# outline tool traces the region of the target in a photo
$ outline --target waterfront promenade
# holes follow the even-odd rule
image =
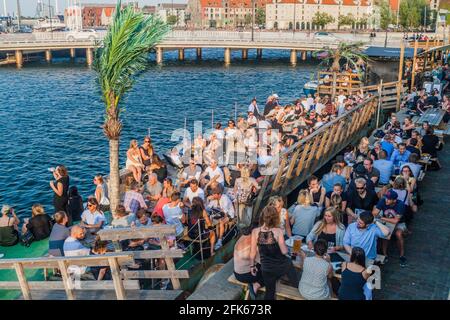
[[[449,213],[450,201],[449,185],[450,181],[450,139],[446,138],[444,149],[438,154],[443,168],[438,171],[428,171],[420,187],[424,203],[420,208],[412,223],[412,234],[405,240],[405,250],[408,261],[408,267],[400,268],[398,261],[398,251],[394,242],[391,242],[389,262],[382,269],[381,290],[375,290],[374,299],[393,300],[418,300],[423,299],[430,300],[449,300],[450,288],[450,275],[449,271],[450,259],[450,217]]]

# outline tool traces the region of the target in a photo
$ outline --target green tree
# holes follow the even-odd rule
[[[312,21],[313,24],[320,27],[322,29],[327,25],[334,22],[335,21],[334,17],[329,14],[325,12],[316,12],[316,13],[313,18]]]
[[[245,26],[247,26],[251,24],[252,22],[252,15],[250,14],[246,14],[244,17],[244,22]]]
[[[111,210],[114,214],[120,199],[119,154],[119,141],[123,126],[120,116],[123,109],[122,101],[126,93],[132,89],[137,75],[144,71],[147,65],[148,52],[170,31],[169,26],[153,15],[147,16],[137,11],[131,6],[122,7],[121,0],[118,0],[112,23],[103,41],[103,46],[95,51],[94,69],[97,73],[97,77],[105,107],[105,115],[103,127],[103,131],[109,141],[110,172],[109,191]]]
[[[399,24],[404,28],[409,30],[416,29],[422,25],[423,25],[425,8],[427,4],[426,0],[404,0],[400,3],[399,18]],[[430,11],[428,7],[427,12],[428,10],[427,16]],[[429,18],[426,20],[430,20]]]
[[[172,25],[176,25],[178,22],[178,17],[175,15],[169,15],[167,18],[167,24]]]
[[[345,15],[339,15],[338,20],[338,28],[340,28],[342,26],[351,26],[355,23],[355,19],[352,14],[349,14]]]
[[[385,30],[385,42],[384,47],[386,47],[387,46],[388,28],[391,23],[393,23],[394,19],[394,15],[387,0],[383,0],[385,1],[382,1],[379,7],[380,17],[380,28],[384,30]]]
[[[266,22],[266,14],[264,9],[262,8],[258,8],[256,9],[255,18],[255,23],[258,25],[264,25]]]

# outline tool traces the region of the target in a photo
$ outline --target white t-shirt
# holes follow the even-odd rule
[[[169,204],[165,204],[162,209],[167,224],[170,225],[175,225],[176,227],[176,234],[178,235],[182,233],[184,228],[181,222],[182,213],[182,209],[178,206],[172,207],[169,206]]]
[[[224,182],[224,175],[222,170],[218,167],[217,166],[215,170],[213,170],[210,166],[206,168],[205,172],[209,177],[211,179],[217,175],[219,175],[219,178],[217,178],[216,182],[223,184]]]
[[[92,214],[89,210],[85,210],[82,214],[81,219],[87,224],[91,225],[95,225],[101,222],[103,222],[103,224],[106,224],[106,219],[104,215],[97,211],[96,211],[93,213]]]
[[[222,195],[220,199],[221,200],[210,200],[208,203],[208,208],[216,208],[221,210],[227,214],[232,218],[234,218],[235,214],[234,206],[231,200],[227,195],[223,194]]]
[[[339,103],[343,103],[346,98],[346,96],[344,95],[339,95],[337,98]]]
[[[199,188],[198,188],[196,192],[193,192],[189,186],[185,191],[184,198],[188,198],[191,203],[194,197],[199,197],[203,200],[205,200],[205,195],[203,189]]]
[[[213,132],[216,136],[216,138],[220,140],[224,139],[225,134],[223,130],[219,129],[215,129]]]

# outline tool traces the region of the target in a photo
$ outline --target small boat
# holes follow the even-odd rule
[[[55,17],[52,18],[40,19],[37,24],[32,31],[50,32],[57,31],[61,31],[65,30],[66,26],[59,18]]]
[[[306,96],[309,94],[314,95],[317,91],[319,83],[317,80],[313,80],[308,82],[303,86],[303,91]]]
[[[6,59],[1,59],[0,61],[0,65],[5,65],[14,64],[16,63],[16,59],[14,54],[8,53],[6,54]]]

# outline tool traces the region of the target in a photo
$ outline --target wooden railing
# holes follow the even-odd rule
[[[255,202],[253,214],[253,218],[257,219],[260,210],[265,204],[270,196],[275,195],[287,196],[290,193],[323,165],[329,161],[347,145],[355,142],[375,128],[375,121],[372,121],[377,110],[378,100],[378,96],[371,96],[361,104],[332,121],[326,124],[304,139],[301,140],[280,155],[278,169],[275,175],[269,175],[264,177],[261,189]]]
[[[352,73],[343,73],[323,72],[319,72],[318,75],[319,82],[324,80],[325,77],[328,77],[328,82],[318,85],[318,93],[322,95],[327,94],[331,95],[334,93],[338,93],[342,90],[346,95],[350,94],[353,90],[358,88],[362,85],[358,74]]]
[[[121,266],[133,263],[133,255],[130,253],[114,253],[102,255],[69,257],[48,257],[21,259],[4,259],[0,260],[0,269],[14,269],[16,273],[18,281],[0,281],[0,289],[20,289],[25,300],[32,300],[32,295],[31,290],[65,290],[67,300],[75,300],[74,290],[115,290],[117,299],[124,300],[126,297],[125,289],[139,289],[138,283],[129,281],[124,283],[121,278],[120,271]],[[79,287],[75,284],[68,271],[68,266],[87,267],[95,267],[102,266],[110,268],[113,281],[81,281],[78,283]],[[59,269],[62,277],[62,282],[54,281],[49,282],[43,281],[28,281],[25,274],[25,269],[44,269],[47,268]]]
[[[166,261],[167,270],[151,270],[129,271],[122,271],[121,274],[126,279],[152,279],[156,278],[161,279],[171,279],[173,288],[176,290],[180,289],[180,278],[189,278],[188,270],[176,270],[173,258],[178,258],[183,257],[183,251],[179,249],[170,249],[167,240],[168,236],[175,236],[175,226],[162,225],[160,226],[156,226],[133,228],[104,229],[98,232],[98,234],[101,240],[118,241],[134,239],[140,239],[159,238],[161,247],[161,250],[156,250],[134,251],[132,253],[135,259],[149,259],[162,258]],[[117,250],[120,250],[120,246],[116,246]]]

